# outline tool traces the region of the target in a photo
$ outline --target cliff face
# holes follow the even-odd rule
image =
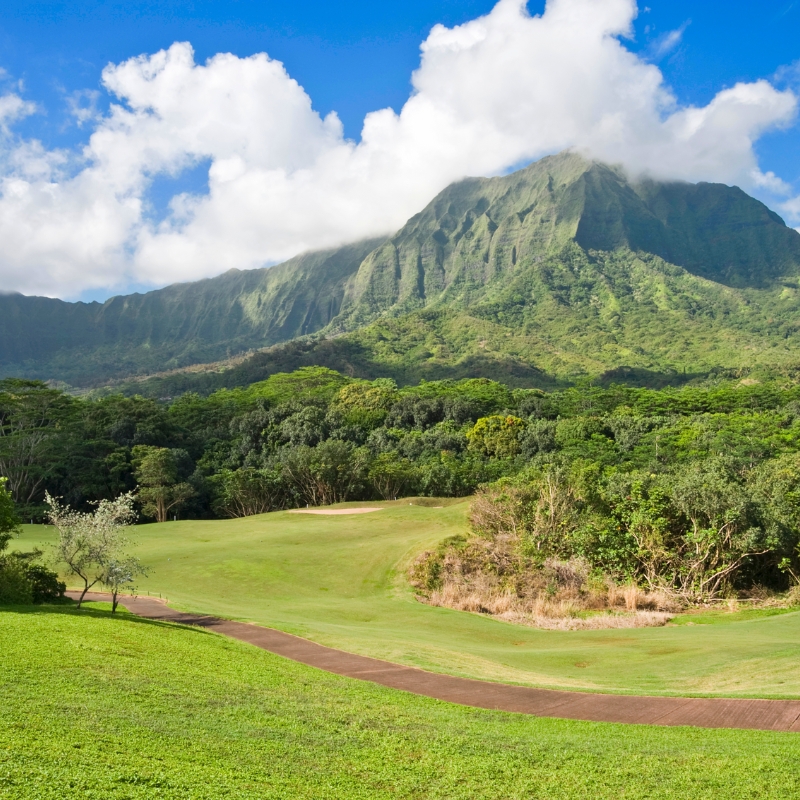
[[[574,243],[586,252],[626,250],[654,255],[689,272],[730,287],[768,287],[781,277],[795,275],[800,269],[800,235],[762,204],[735,187],[712,184],[664,183],[646,182],[633,185],[619,170],[566,153],[540,161],[512,175],[491,179],[469,179],[450,186],[384,244],[366,258],[348,284],[341,317],[335,324],[348,329],[385,314],[396,315],[444,301],[466,304],[487,298],[514,278]]]
[[[0,296],[0,374],[62,379],[77,385],[95,385],[111,378],[174,369],[290,341],[314,332],[350,336],[374,371],[387,364],[382,350],[406,370],[416,358],[426,375],[449,374],[457,363],[470,363],[479,372],[492,349],[528,369],[603,371],[621,366],[660,367],[700,363],[729,366],[752,347],[783,363],[800,359],[795,330],[800,313],[800,235],[762,204],[735,187],[712,184],[632,182],[619,170],[567,151],[504,177],[464,180],[449,186],[393,236],[304,255],[267,270],[231,271],[216,278],[88,304],[13,295]],[[500,340],[493,346],[485,334],[472,333],[489,325]],[[423,347],[408,331],[425,329]]]

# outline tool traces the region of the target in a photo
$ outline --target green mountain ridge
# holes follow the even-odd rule
[[[786,275],[795,275],[800,267],[800,236],[765,206],[736,188],[713,184],[653,183],[630,184],[620,171],[569,153],[544,159],[523,170],[501,178],[466,180],[449,186],[430,205],[366,258],[355,275],[349,280],[341,314],[333,327],[353,328],[379,315],[396,315],[440,302],[470,304],[476,299],[483,301],[502,293],[505,283],[577,244],[584,252],[625,250],[652,254],[693,274],[735,288],[765,288]]]
[[[49,300],[16,296],[16,323],[6,311],[15,302],[0,296],[0,372],[61,379],[77,385],[97,385],[102,379],[178,368],[254,348],[268,348],[226,372],[158,381],[152,386],[214,387],[264,378],[271,371],[316,363],[363,377],[390,375],[399,381],[484,375],[523,385],[547,385],[610,372],[702,374],[715,369],[784,369],[800,363],[800,235],[771,210],[739,189],[717,184],[631,182],[622,171],[567,151],[500,178],[469,178],[449,186],[392,237],[299,257],[272,269],[230,273],[210,280],[112,300],[95,312],[101,343],[91,339],[74,304],[54,315],[34,337],[25,345],[26,329],[37,326]]]
[[[245,271],[231,270],[214,278],[171,286],[147,293],[113,297],[104,303],[70,303],[55,299],[14,294],[0,295],[0,374],[64,380],[79,386],[117,377],[154,372],[217,360],[246,350],[260,348],[315,332],[329,323],[340,310],[345,280],[382,239],[371,239],[334,249],[300,255],[276,267]]]

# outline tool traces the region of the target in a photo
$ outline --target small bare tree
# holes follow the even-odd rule
[[[123,590],[133,591],[135,578],[139,575],[147,575],[146,570],[137,557],[128,556],[121,559],[112,559],[105,565],[101,579],[101,583],[112,593],[112,614],[116,611],[118,604],[118,594]]]
[[[124,534],[126,530],[137,518],[133,507],[135,498],[133,493],[129,492],[113,500],[101,500],[94,511],[89,513],[80,512],[63,505],[47,493],[45,499],[50,509],[47,516],[51,524],[57,529],[59,538],[54,547],[54,561],[66,564],[69,573],[81,579],[85,584],[77,605],[79,609],[86,594],[95,584],[102,581],[110,564],[124,558],[124,550],[128,542]]]

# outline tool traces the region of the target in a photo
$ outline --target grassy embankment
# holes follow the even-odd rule
[[[112,617],[106,604],[90,604],[80,612],[61,607],[0,609],[0,797],[28,800],[61,800],[70,797],[216,800],[220,798],[465,798],[575,798],[589,793],[595,798],[786,798],[800,785],[800,738],[795,734],[614,725],[543,719],[459,707],[324,673],[205,631],[142,620],[125,613]]]
[[[650,629],[561,632],[531,629],[472,614],[423,605],[415,600],[405,578],[405,567],[416,553],[466,529],[467,501],[440,501],[444,508],[420,507],[401,500],[376,513],[354,516],[326,516],[280,513],[229,521],[187,521],[137,527],[138,554],[151,569],[150,577],[140,583],[142,592],[162,593],[174,607],[265,624],[353,652],[452,674],[541,686],[628,693],[782,697],[800,697],[800,613],[753,617],[749,614],[688,618],[697,624]],[[50,529],[27,526],[13,547],[26,548],[52,538]]]

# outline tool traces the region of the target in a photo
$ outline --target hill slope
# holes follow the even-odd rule
[[[0,295],[0,374],[63,379],[80,386],[97,380],[173,368],[215,360],[249,349],[263,347],[315,332],[327,325],[340,309],[346,279],[356,271],[361,261],[381,240],[368,240],[336,249],[300,255],[276,267],[247,271],[231,270],[215,278],[171,286],[148,293],[114,297],[103,303],[69,303],[54,299],[13,294]]]
[[[444,302],[451,308],[489,300],[504,293],[509,280],[547,270],[541,263],[554,258],[567,265],[574,257],[576,245],[588,255],[595,251],[645,253],[685,269],[690,273],[733,288],[767,288],[786,275],[795,276],[800,269],[800,234],[786,226],[778,216],[737,188],[713,184],[653,183],[631,184],[622,173],[569,152],[539,161],[525,169],[503,178],[465,180],[448,187],[424,210],[366,258],[347,286],[341,316],[334,324],[349,329],[379,315],[395,315]]]
[[[385,370],[408,370],[417,378],[478,369],[495,377],[532,376],[531,367],[563,379],[627,366],[647,370],[706,371],[718,366],[741,368],[760,364],[777,366],[800,362],[798,275],[800,271],[800,235],[765,206],[737,188],[711,184],[630,182],[617,170],[565,152],[503,178],[465,180],[448,188],[400,231],[368,256],[348,284],[341,312],[329,329],[354,332],[348,338]]]
[[[541,385],[626,367],[645,372],[706,372],[715,367],[783,367],[800,363],[800,235],[762,204],[735,187],[712,184],[631,182],[620,170],[564,152],[505,177],[463,180],[447,188],[391,238],[301,257],[269,270],[228,273],[220,278],[86,306],[16,296],[0,298],[0,371],[92,383],[101,378],[172,369],[257,347],[267,347],[318,332],[320,336],[254,355],[237,374],[258,380],[271,370],[318,363],[367,377],[386,374],[401,380],[481,374],[527,385]]]

